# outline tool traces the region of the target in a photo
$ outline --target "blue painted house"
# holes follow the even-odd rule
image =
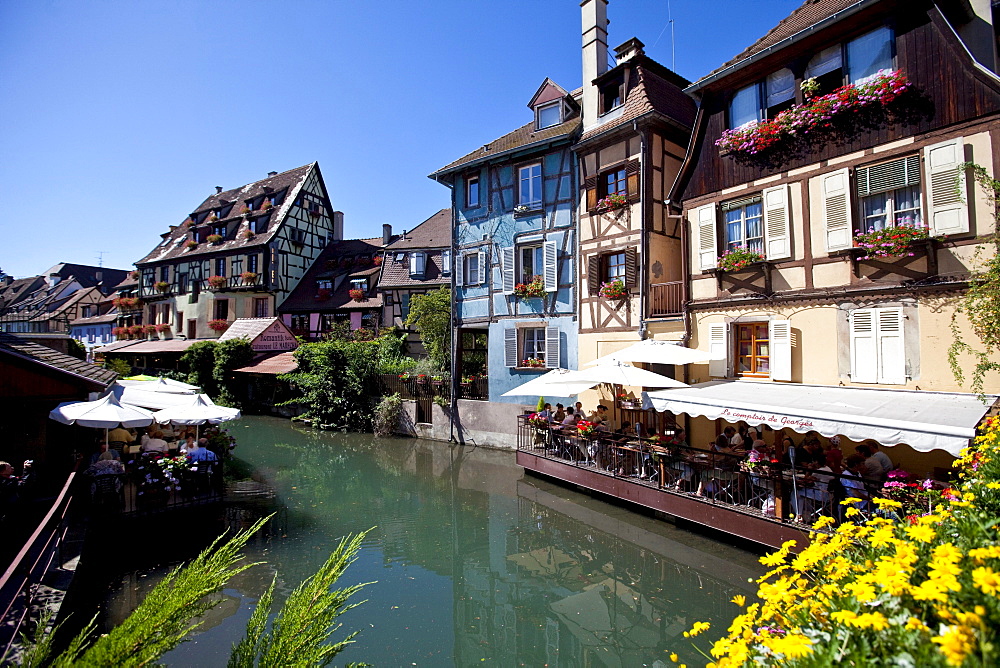
[[[580,131],[580,108],[577,97],[546,78],[528,104],[533,117],[529,123],[486,144],[430,175],[452,189],[453,228],[451,258],[454,276],[456,337],[455,342],[456,372],[463,376],[488,374],[490,402],[524,403],[524,397],[501,397],[503,393],[555,367],[575,368],[577,358],[576,275],[576,160],[572,147]]]

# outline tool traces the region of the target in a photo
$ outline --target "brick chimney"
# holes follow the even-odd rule
[[[344,239],[344,214],[340,211],[332,211],[332,233],[330,241],[340,241]]]
[[[599,107],[599,91],[592,81],[607,71],[607,25],[607,0],[585,0],[581,3],[582,39],[583,102],[582,113],[584,130],[596,124]]]

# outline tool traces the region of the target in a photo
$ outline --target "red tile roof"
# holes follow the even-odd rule
[[[297,369],[297,362],[294,358],[294,351],[276,353],[268,353],[258,356],[250,365],[233,370],[236,372],[264,374],[271,375],[276,375],[293,372]]]
[[[437,170],[434,174],[441,174],[453,171],[457,168],[485,159],[501,155],[505,153],[530,146],[534,144],[572,136],[579,128],[581,118],[577,115],[561,124],[535,131],[535,120],[488,143],[474,151]]]

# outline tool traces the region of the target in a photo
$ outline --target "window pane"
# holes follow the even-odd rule
[[[560,112],[558,103],[539,109],[539,128],[544,128],[556,125],[560,122]]]
[[[920,206],[920,189],[917,185],[896,190],[893,195],[894,203],[894,218],[896,226],[901,226],[914,227],[922,224],[922,220]]]
[[[794,76],[790,69],[784,68],[768,76],[766,80],[766,106],[770,108],[782,102],[795,98],[795,81]]]
[[[886,223],[886,193],[881,193],[863,198],[863,211],[864,215],[863,228],[863,232],[885,229]]]
[[[851,83],[863,83],[881,70],[892,70],[892,45],[893,37],[892,32],[889,28],[883,27],[861,36],[847,43],[847,58],[849,79]]]
[[[839,44],[823,50],[814,56],[808,63],[804,77],[807,78],[817,77],[834,71],[841,68],[841,48]]]
[[[741,245],[743,241],[743,223],[742,219],[743,209],[739,209],[731,210],[726,212],[726,224],[727,244],[730,248]]]
[[[761,120],[761,115],[758,85],[754,84],[737,92],[732,101],[730,107],[730,128],[737,128],[747,124]]]

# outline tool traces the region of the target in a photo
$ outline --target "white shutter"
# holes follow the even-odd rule
[[[783,381],[791,381],[791,329],[789,320],[770,320],[769,325],[769,360],[770,376],[772,380]]]
[[[558,259],[556,243],[553,241],[546,241],[543,245],[543,253],[544,269],[543,269],[545,288],[546,292],[555,292],[558,288],[558,267],[557,265]]]
[[[488,253],[485,251],[478,251],[478,263],[477,274],[475,283],[480,285],[487,284],[489,279],[490,267],[488,261]]]
[[[411,277],[423,277],[425,271],[426,261],[426,254],[422,251],[418,251],[410,253],[410,273]]]
[[[964,162],[964,138],[959,137],[924,148],[927,180],[927,199],[929,207],[928,223],[932,235],[964,233],[969,231],[968,205],[966,201],[966,183],[965,174],[958,171],[958,166]]]
[[[700,262],[700,269],[705,270],[717,267],[718,248],[716,230],[716,204],[712,204],[694,209],[691,213],[692,226],[698,229],[698,251]]]
[[[709,325],[709,352],[719,359],[714,359],[709,362],[709,375],[713,377],[726,377],[728,374],[728,327],[726,323],[714,323]]]
[[[790,199],[788,184],[767,189],[762,192],[765,236],[766,259],[771,260],[791,258],[790,237]]]
[[[442,252],[441,260],[442,274],[445,275],[450,275],[452,270],[451,266],[452,254],[450,250],[446,250]]]
[[[849,175],[848,168],[820,176],[823,194],[826,247],[828,252],[852,247],[852,217],[849,188]]]
[[[546,355],[546,368],[556,368],[560,366],[560,332],[558,327],[548,326],[545,331]]]
[[[512,327],[504,330],[504,345],[505,367],[518,367],[517,330]]]
[[[456,286],[463,286],[465,270],[465,257],[463,252],[460,251],[456,253],[455,280]]]
[[[904,320],[901,308],[884,308],[875,310],[877,321],[878,383],[902,385],[906,383],[905,356],[903,341],[903,334]]]
[[[506,247],[501,249],[502,291],[504,295],[509,295],[514,293],[515,285],[515,247]]]
[[[851,376],[852,382],[861,383],[878,383],[878,359],[876,341],[876,332],[875,309],[856,309],[851,311],[849,316],[850,328]]]

